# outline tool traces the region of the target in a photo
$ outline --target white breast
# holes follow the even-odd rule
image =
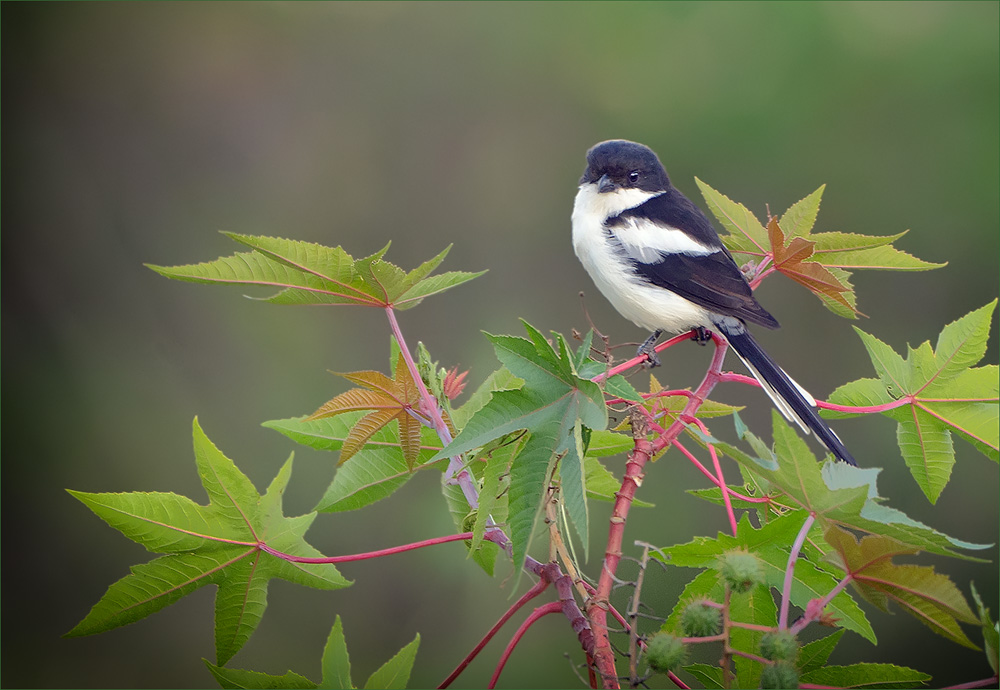
[[[572,237],[575,253],[600,291],[623,316],[642,328],[651,331],[662,329],[669,332],[679,332],[699,326],[712,326],[707,310],[667,290],[647,283],[635,274],[625,260],[612,246],[603,223],[607,217],[637,205],[657,194],[638,190],[624,190],[610,194],[599,194],[594,184],[580,185],[572,216]],[[711,253],[706,247],[691,247],[693,253]],[[622,198],[624,193],[638,198]]]

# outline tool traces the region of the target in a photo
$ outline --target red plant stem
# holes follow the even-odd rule
[[[815,520],[815,514],[810,511],[792,546],[786,568],[783,586],[779,620],[779,630],[787,629],[791,589],[796,561],[810,529]]]
[[[608,609],[615,620],[627,630],[631,630],[631,626],[623,615],[614,607],[609,605]],[[674,674],[675,673],[671,671],[667,673],[668,678],[681,690],[690,690],[690,687],[685,684],[681,679]],[[596,592],[594,588],[588,584],[584,584],[588,591],[592,594]],[[640,638],[639,643],[643,648],[647,647],[645,641]]]
[[[467,532],[458,534],[435,538],[375,551],[350,555],[329,557],[303,557],[287,554],[276,550],[262,542],[257,544],[260,550],[287,561],[296,563],[329,564],[370,559],[449,542],[468,540],[473,538],[473,532]]]
[[[914,404],[917,400],[915,396],[907,395],[891,402],[872,406],[847,406],[816,400],[816,406],[819,408],[854,414],[866,414],[883,412],[910,404]],[[752,377],[731,372],[727,372],[720,375],[719,382],[735,382],[760,387],[760,383]],[[920,400],[924,402],[930,402],[929,398]],[[950,399],[946,402],[961,402]],[[981,400],[977,399],[968,402],[977,402]]]
[[[735,491],[727,487],[720,487],[718,478],[710,473],[698,459],[679,442],[675,440],[672,446],[678,448],[714,485],[727,492],[731,495],[742,500],[753,503],[767,503],[772,500],[768,497],[750,497]]]
[[[706,374],[699,386],[690,397],[686,406],[675,422],[668,428],[666,433],[660,436],[653,444],[653,454],[658,452],[672,443],[687,425],[687,420],[694,418],[694,414],[722,378],[721,368],[724,361],[728,343],[722,336],[713,332],[711,336],[716,349],[712,361]]]
[[[819,618],[826,606],[838,594],[853,580],[853,574],[849,573],[821,600],[816,600],[810,601],[802,617],[793,625],[788,629],[794,634],[796,634],[806,627],[810,622]]]
[[[816,406],[822,409],[828,409],[848,413],[866,414],[873,413],[879,413],[914,403],[916,399],[912,396],[905,396],[888,403],[872,406],[847,406],[816,400]]]
[[[629,455],[621,489],[616,495],[616,500],[613,508],[606,551],[603,565],[594,596],[587,604],[587,614],[594,634],[595,644],[593,657],[594,663],[602,677],[602,684],[605,689],[619,688],[617,674],[607,626],[607,614],[610,607],[610,595],[614,582],[614,576],[622,556],[621,547],[623,542],[625,522],[636,491],[643,481],[643,468],[654,453],[672,443],[686,426],[686,420],[694,418],[694,414],[717,383],[728,344],[720,335],[713,333],[712,339],[716,349],[709,369],[699,387],[692,394],[678,419],[652,443],[646,439],[645,430],[636,429],[632,432],[635,438],[633,450]],[[663,343],[664,347],[689,337],[687,333]]]
[[[601,675],[603,688],[618,688],[617,674],[607,626],[607,614],[610,607],[610,596],[614,581],[614,574],[622,555],[621,547],[623,542],[625,522],[636,490],[642,483],[644,466],[652,454],[652,445],[642,434],[636,433],[633,451],[629,455],[621,489],[616,495],[603,566],[594,595],[587,604],[587,613],[595,638],[594,663]]]
[[[527,630],[538,620],[546,615],[560,612],[562,607],[561,602],[550,602],[533,610],[526,620],[519,627],[505,649],[500,659],[487,687],[491,689],[495,688],[499,676],[514,649]]]
[[[725,635],[721,633],[713,636],[695,637],[685,637],[680,639],[686,644],[695,644],[722,641],[726,639]]]
[[[555,605],[567,616],[589,658],[595,647],[594,637],[586,618],[580,610],[573,595],[572,584],[556,564],[543,565],[531,557],[526,557],[524,568],[540,576],[540,583],[556,582],[556,587],[560,594],[560,603]],[[445,446],[452,441],[450,430],[445,422],[437,400],[431,395],[423,381],[404,339],[393,309],[391,305],[385,308],[391,329],[399,347],[411,377],[417,387],[423,404],[441,441]],[[479,506],[477,485],[471,473],[465,469],[460,455],[449,458],[448,474],[460,487],[471,509],[475,509]],[[512,544],[505,532],[496,526],[491,516],[487,522],[485,538],[497,544],[510,555]],[[324,562],[336,562],[392,553],[431,544],[471,537],[471,532],[450,538],[435,540],[370,554],[362,554],[353,558],[341,557],[336,561],[319,561]],[[498,676],[503,664],[502,662],[493,676]],[[521,630],[526,630],[530,623],[526,621]],[[505,617],[497,624],[497,630],[505,621]],[[465,666],[461,666],[453,675],[459,674]],[[511,642],[511,649],[520,635]]]
[[[773,632],[773,626],[768,626],[756,624],[739,622],[737,621],[730,621],[730,627],[737,627],[749,630],[754,630],[764,632]],[[719,608],[721,608],[720,604]]]
[[[734,538],[737,534],[737,523],[732,505],[729,491],[724,479],[723,473],[717,452],[713,446],[709,443],[708,447],[716,472],[724,503]]]
[[[649,358],[644,355],[633,358],[621,364],[615,366],[603,373],[596,376],[591,380],[597,383],[610,377],[632,368],[640,364]],[[690,332],[685,332],[671,338],[655,347],[654,351],[658,353],[676,344],[690,339]]]
[[[763,664],[767,664],[772,662],[758,655],[743,651],[734,649],[732,651],[732,655],[740,656],[757,662]]]
[[[749,282],[751,289],[755,289],[762,281],[766,277],[777,270],[775,267],[771,266],[764,270],[760,270],[771,260],[770,254],[767,254],[761,264],[757,269],[757,273]]]
[[[447,688],[466,668],[506,622],[523,606],[529,601],[539,595],[548,587],[549,583],[546,579],[540,579],[513,604],[484,636],[476,646],[454,670],[437,688],[442,689]]]
[[[998,681],[998,675],[994,675],[993,677],[951,686],[949,686],[944,690],[959,690],[986,687],[993,687],[997,685]]]

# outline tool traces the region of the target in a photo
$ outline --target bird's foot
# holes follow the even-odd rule
[[[661,365],[661,361],[655,351],[655,346],[656,342],[662,333],[662,330],[657,330],[649,336],[637,350],[637,357],[645,356],[646,360],[641,365],[646,368],[653,368]]]
[[[692,340],[704,346],[709,341],[712,339],[712,332],[701,326],[698,326],[692,330],[691,340]]]

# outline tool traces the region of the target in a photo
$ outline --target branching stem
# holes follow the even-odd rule
[[[448,688],[451,684],[475,658],[508,620],[530,600],[540,595],[548,587],[549,583],[546,579],[540,579],[517,600],[501,617],[473,649],[454,670],[437,688],[441,689]]]
[[[560,602],[550,602],[535,609],[519,627],[505,649],[496,667],[487,687],[491,689],[495,688],[498,678],[511,654],[518,643],[528,629],[538,620],[548,614],[557,613],[561,612],[561,606]]]

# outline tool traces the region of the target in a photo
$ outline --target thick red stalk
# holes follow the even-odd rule
[[[682,413],[672,425],[652,443],[646,437],[648,430],[642,415],[633,415],[634,447],[628,459],[621,489],[617,494],[611,518],[607,546],[603,565],[594,596],[587,604],[587,613],[594,635],[595,643],[593,661],[601,675],[603,688],[619,688],[614,653],[611,647],[607,624],[607,614],[610,607],[610,596],[614,583],[614,577],[622,555],[621,547],[623,542],[626,519],[636,491],[642,482],[644,467],[654,453],[665,448],[677,438],[697,410],[717,383],[728,344],[720,335],[713,333],[712,339],[716,349],[708,371],[698,388],[690,397]],[[689,334],[682,334],[661,345],[657,350],[688,338]]]

